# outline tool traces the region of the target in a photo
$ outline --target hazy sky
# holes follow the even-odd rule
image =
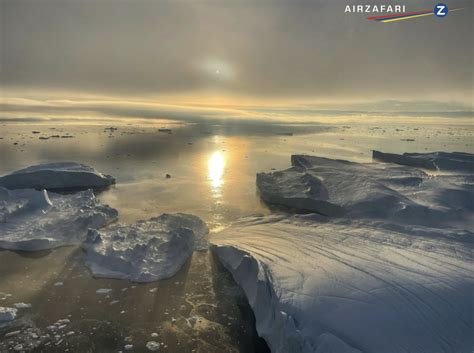
[[[345,5],[360,3],[355,1],[307,0],[206,0],[128,0],[1,0],[1,82],[4,107],[10,110],[19,103],[11,104],[10,98],[52,99],[57,97],[72,99],[95,96],[159,101],[165,104],[183,99],[196,103],[211,104],[269,101],[284,105],[294,102],[337,102],[401,100],[418,101],[458,102],[460,107],[472,108],[473,92],[473,1],[444,1],[450,8],[467,7],[442,19],[433,16],[391,23],[379,23],[365,19],[366,14],[344,14]],[[407,4],[407,11],[431,9],[436,2],[424,1],[395,2],[386,0],[386,4]],[[383,2],[365,1],[374,4]]]

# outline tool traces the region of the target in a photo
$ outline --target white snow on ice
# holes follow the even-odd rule
[[[115,180],[112,176],[102,174],[93,168],[85,165],[73,162],[61,162],[59,163],[52,163],[36,165],[25,168],[4,176],[0,177],[0,186],[10,189],[36,189],[59,190],[72,190],[99,189],[115,184]]]
[[[472,341],[472,293],[474,282],[472,267],[472,234],[461,230],[445,230],[388,224],[381,228],[379,222],[336,220],[329,222],[322,221],[323,216],[308,215],[285,218],[277,216],[244,220],[212,238],[215,252],[244,290],[256,316],[257,331],[268,343],[273,353],[328,352],[381,352],[388,353],[411,352],[470,352]]]
[[[296,155],[291,157],[292,167],[286,170],[257,174],[257,185],[261,198],[269,204],[281,206],[303,212],[313,212],[328,216],[346,217],[354,219],[365,218],[376,218],[404,223],[443,226],[455,223],[464,223],[466,219],[472,216],[474,193],[474,178],[468,174],[433,177],[418,169],[393,164],[377,163],[356,163],[319,157]]]
[[[85,262],[95,276],[100,277],[127,279],[139,282],[147,282],[171,277],[179,270],[208,232],[207,225],[196,216],[177,213],[179,214],[166,214],[144,221],[139,221],[130,225],[117,225],[101,230],[91,230],[86,241],[83,245],[85,252]]]
[[[48,249],[60,246],[81,243],[85,238],[89,228],[99,228],[109,223],[117,218],[117,211],[109,206],[100,204],[95,198],[91,190],[65,195],[29,189],[11,190],[0,187],[0,249],[34,251]]]
[[[267,341],[273,353],[353,353],[357,352],[412,353],[471,352],[473,345],[472,295],[474,288],[474,276],[472,270],[473,235],[472,231],[473,207],[473,177],[468,174],[460,174],[460,168],[452,168],[457,175],[430,175],[413,167],[381,163],[360,164],[317,157],[292,156],[292,168],[285,171],[258,175],[257,184],[263,200],[301,212],[317,212],[305,215],[284,214],[243,219],[225,230],[212,236],[213,250],[243,289],[255,314],[258,333]],[[474,156],[466,154],[465,159],[473,160]]]

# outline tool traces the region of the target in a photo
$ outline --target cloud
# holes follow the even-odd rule
[[[443,19],[429,18],[385,24],[365,20],[364,14],[344,14],[345,3],[326,0],[225,1],[211,0],[156,1],[24,0],[1,0],[1,84],[4,91],[31,92],[49,92],[66,91],[82,93],[129,96],[198,95],[216,92],[220,95],[281,99],[349,99],[378,100],[386,98],[472,101],[472,7],[469,1],[452,1],[452,6],[467,6],[467,10],[454,13]],[[407,9],[419,10],[422,6],[413,0],[407,3]]]
[[[56,119],[71,120],[130,119],[163,120],[174,120],[183,122],[220,124],[224,122],[228,124],[241,124],[264,125],[270,123],[280,123],[305,124],[319,121],[329,123],[340,118],[357,118],[361,119],[373,117],[383,119],[389,117],[443,118],[474,118],[474,112],[469,106],[457,103],[442,103],[426,101],[381,101],[361,103],[327,103],[318,105],[304,104],[282,105],[268,104],[262,105],[216,106],[201,104],[165,104],[147,101],[125,101],[121,99],[53,100],[41,100],[10,98],[5,100],[0,105],[0,121],[35,121]]]

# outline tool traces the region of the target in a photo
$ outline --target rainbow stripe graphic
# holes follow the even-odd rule
[[[387,15],[377,16],[368,17],[367,19],[385,23],[388,22],[392,22],[411,19],[416,18],[428,16],[433,16],[435,11],[431,10],[425,10],[427,11],[399,13]],[[456,11],[462,10],[464,8],[457,8],[453,9],[449,9],[449,13]]]

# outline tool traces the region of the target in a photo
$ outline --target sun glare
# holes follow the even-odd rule
[[[216,151],[211,156],[208,161],[208,178],[210,181],[213,189],[218,189],[223,183],[223,177],[225,164],[225,160],[224,156],[222,152]]]

